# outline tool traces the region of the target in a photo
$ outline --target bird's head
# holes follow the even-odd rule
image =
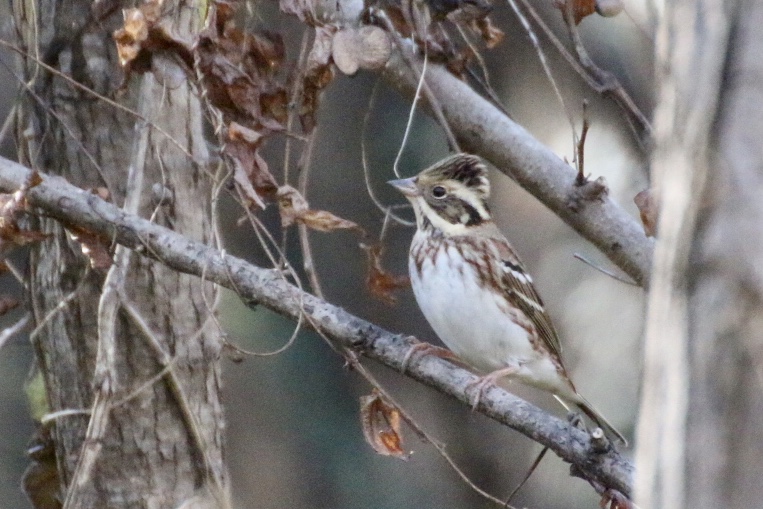
[[[416,176],[388,182],[397,189],[412,203],[417,220],[418,229],[423,230],[433,228],[446,234],[457,235],[466,233],[469,229],[480,225],[491,220],[487,201],[490,191],[486,167],[477,156],[461,153],[449,157],[424,170]]]

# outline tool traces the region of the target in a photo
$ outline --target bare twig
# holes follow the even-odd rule
[[[576,156],[577,174],[575,182],[576,186],[583,186],[587,181],[584,169],[584,162],[585,144],[590,125],[587,112],[588,103],[585,99],[583,102],[583,123],[580,137],[577,143],[576,152]]]
[[[370,97],[368,106],[364,115],[361,136],[361,160],[366,188],[368,194],[374,204],[379,210],[385,214],[385,217],[390,217],[400,224],[407,226],[415,226],[414,222],[406,220],[392,212],[390,206],[386,206],[379,200],[374,191],[370,177],[370,172],[367,158],[366,141],[366,136],[368,125],[373,108],[378,87],[378,80],[373,89]]]
[[[566,24],[579,62],[596,83],[595,90],[604,96],[610,96],[628,114],[628,118],[637,134],[646,134],[649,139],[652,135],[652,127],[646,116],[642,113],[614,75],[598,67],[589,56],[580,38],[572,11],[573,3],[569,0],[565,0],[565,6],[561,10]]]
[[[506,500],[506,506],[510,503],[513,498],[526,483],[537,468],[542,460],[545,456],[548,451],[548,447],[544,447],[533,462],[526,474],[522,480],[515,489],[514,489]]]
[[[542,49],[539,41],[529,22],[520,10],[514,0],[506,0],[519,20],[531,41],[536,52],[539,60],[557,98],[568,120],[573,136],[573,142],[577,144],[577,136],[574,119],[572,113],[565,100],[560,90],[554,77],[550,66]]]
[[[179,271],[200,276],[205,268],[208,280],[229,288],[235,286],[246,303],[261,305],[293,319],[304,313],[310,324],[342,348],[353,350],[399,371],[412,342],[404,337],[390,333],[318,298],[302,291],[285,281],[282,271],[262,269],[193,241],[165,228],[129,214],[106,202],[69,184],[64,179],[42,175],[44,181],[30,190],[27,197],[30,204],[66,224],[75,225],[106,237],[113,236],[118,243],[132,249],[143,246],[141,252]],[[633,466],[614,449],[600,454],[591,451],[591,436],[560,419],[552,416],[497,387],[489,387],[484,393],[477,410],[548,447],[563,459],[575,465],[606,488],[615,489],[628,496],[631,491]],[[475,375],[445,360],[432,356],[423,356],[411,362],[406,371],[407,375],[469,405],[468,386],[477,380]],[[0,157],[0,191],[9,192],[20,187],[29,174],[29,169]],[[95,414],[90,422],[102,426],[103,421],[95,420]]]
[[[633,286],[639,286],[638,284],[631,280],[623,278],[623,277],[618,275],[613,272],[609,271],[587,259],[581,255],[576,252],[573,256],[587,265],[604,274],[620,282]]]
[[[23,316],[17,321],[13,324],[0,331],[0,350],[2,350],[3,346],[13,337],[24,329],[29,323],[31,319],[31,314],[28,313]]]

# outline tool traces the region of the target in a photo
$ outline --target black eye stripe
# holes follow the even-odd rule
[[[473,206],[469,203],[452,195],[447,198],[434,201],[429,204],[432,209],[441,217],[451,224],[463,224],[466,226],[474,226],[482,223],[487,218],[483,218],[478,209]],[[466,215],[466,221],[462,220]]]

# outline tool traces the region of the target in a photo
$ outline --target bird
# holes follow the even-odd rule
[[[625,437],[576,390],[562,361],[560,339],[530,276],[515,250],[493,221],[488,204],[490,189],[486,166],[478,156],[458,152],[434,164],[413,177],[389,181],[412,205],[416,220],[416,229],[409,251],[409,274],[414,295],[423,314],[442,342],[458,357],[481,374],[477,387],[475,407],[487,385],[498,383],[503,385],[512,380],[550,392],[564,405],[572,403],[608,435],[627,445]]]

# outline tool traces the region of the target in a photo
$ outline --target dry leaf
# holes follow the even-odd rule
[[[371,26],[363,26],[359,28],[346,28],[341,30],[334,35],[332,43],[332,57],[339,70],[345,74],[352,75],[359,69],[377,70],[383,68],[391,56],[391,43],[386,32],[379,27]]]
[[[110,245],[106,239],[83,228],[68,225],[67,229],[72,239],[80,244],[82,253],[89,258],[91,267],[95,269],[105,271],[111,267],[113,260],[109,249]]]
[[[304,71],[303,84],[303,103],[300,112],[300,120],[304,132],[311,133],[315,126],[320,93],[333,79],[334,73],[331,63],[332,45],[333,38],[336,28],[331,26],[321,26],[315,28],[315,36],[312,49],[308,55]]]
[[[377,453],[384,456],[392,456],[406,461],[409,457],[402,448],[402,437],[400,431],[401,418],[399,410],[385,401],[375,389],[371,395],[360,397],[361,406],[360,413],[363,432],[366,440]]]
[[[488,49],[492,49],[503,41],[505,35],[503,31],[493,25],[489,17],[485,16],[477,19],[473,22],[474,28],[481,36],[485,43]]]
[[[285,46],[280,35],[268,32],[248,33],[235,28],[232,17],[235,11],[232,5],[219,0],[211,4],[206,28],[200,32],[196,46],[197,66],[207,100],[223,114],[225,122],[233,121],[265,134],[282,130],[287,117],[287,107],[288,97],[286,85],[278,82],[275,76],[285,59]]]
[[[657,223],[659,216],[659,207],[651,189],[647,189],[638,193],[634,198],[634,202],[638,208],[645,233],[649,237],[653,237],[656,235]]]
[[[557,0],[555,4],[557,8],[563,11],[568,8],[566,2],[570,2],[572,3],[571,7],[574,21],[576,25],[580,23],[582,19],[596,12],[596,0]]]
[[[351,221],[344,219],[326,211],[309,209],[309,205],[303,196],[294,188],[288,185],[284,185],[278,189],[277,194],[282,226],[287,227],[297,222],[301,223],[312,229],[325,232],[329,232],[338,229],[356,229],[362,232],[362,228],[357,224]]]
[[[227,141],[223,148],[223,152],[234,170],[234,180],[247,199],[261,208],[265,208],[264,198],[272,199],[278,186],[265,161],[259,154],[258,150],[263,140],[263,134],[232,121],[227,130]]]
[[[383,247],[381,243],[371,246],[360,245],[366,250],[368,257],[368,265],[367,286],[372,294],[390,305],[396,304],[397,299],[392,292],[396,290],[410,286],[410,281],[408,276],[400,275],[394,275],[387,272],[382,268],[382,261]]]
[[[132,71],[142,73],[151,70],[152,56],[156,51],[168,51],[179,57],[184,62],[187,69],[192,69],[193,63],[192,45],[190,41],[185,41],[176,36],[170,27],[169,21],[161,17],[163,0],[147,0],[137,8],[123,9],[123,26],[114,32],[112,36],[116,44],[120,64],[128,75]]]

